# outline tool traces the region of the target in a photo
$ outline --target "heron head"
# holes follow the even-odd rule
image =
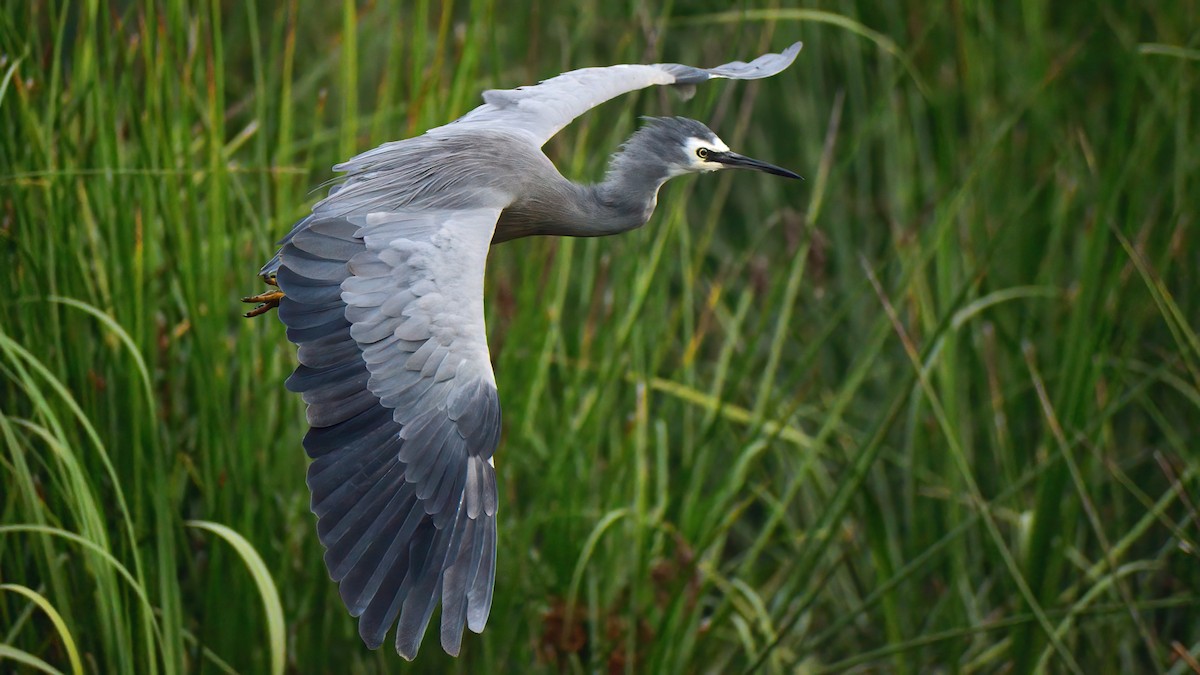
[[[705,125],[692,119],[680,117],[648,118],[649,123],[645,130],[651,137],[660,156],[667,161],[672,176],[696,172],[709,172],[732,168],[751,169],[790,178],[799,179],[799,175],[789,170],[735,153],[712,131]]]

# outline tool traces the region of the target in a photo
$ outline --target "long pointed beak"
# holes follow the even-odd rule
[[[712,152],[709,157],[709,161],[720,163],[732,168],[740,168],[751,169],[789,178],[803,180],[803,177],[796,173],[786,169],[732,152]]]

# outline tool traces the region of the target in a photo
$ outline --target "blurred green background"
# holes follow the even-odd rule
[[[795,8],[711,2],[235,2],[7,1],[0,27],[0,670],[116,673],[345,672],[679,673],[964,672],[1188,673],[1200,669],[1200,452],[1200,173],[1200,6],[1191,0],[1082,3],[842,0]],[[665,60],[708,66],[780,49],[800,38],[807,45],[792,69],[760,83],[709,83],[690,102],[658,89],[622,97],[585,115],[545,148],[567,177],[593,181],[641,115],[683,114],[706,122],[737,150],[803,172],[805,184],[744,172],[673,180],[647,228],[599,240],[526,239],[497,247],[489,259],[487,303],[492,354],[504,408],[498,579],[491,623],[454,661],[440,652],[434,631],[415,664],[363,648],[323,566],[304,484],[303,405],[281,386],[295,359],[276,319],[242,320],[239,296],[262,289],[254,274],[277,240],[320,196],[334,162],[450,120],[475,106],[482,88],[517,86],[581,66]]]

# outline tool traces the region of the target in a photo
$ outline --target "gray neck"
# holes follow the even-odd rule
[[[585,237],[605,236],[629,231],[645,224],[654,211],[658,189],[671,175],[668,166],[659,158],[647,152],[636,135],[611,160],[604,180],[599,184],[581,185],[570,182],[557,174],[549,180],[533,180],[527,186],[528,193],[503,212],[492,243],[497,243],[525,236],[546,235]]]

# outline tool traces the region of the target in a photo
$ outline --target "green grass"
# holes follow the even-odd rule
[[[82,672],[846,672],[1191,672],[1200,656],[1200,198],[1200,8],[1192,2],[1003,3],[834,1],[803,10],[693,3],[360,3],[26,1],[6,4],[0,22],[0,669]],[[658,60],[715,65],[801,40],[807,44],[793,69],[764,82],[708,84],[689,102],[652,90],[601,105],[546,146],[567,176],[593,180],[641,114],[683,114],[706,121],[734,148],[805,173],[804,184],[744,173],[681,179],[665,188],[652,223],[626,236],[595,240],[529,239],[499,246],[489,259],[487,313],[506,426],[497,460],[502,497],[498,580],[491,624],[452,661],[430,635],[417,662],[406,668],[391,650],[365,651],[323,568],[304,484],[303,405],[281,386],[295,359],[277,320],[242,320],[239,296],[260,289],[254,273],[277,239],[318,197],[331,165],[351,154],[446,122],[474,106],[480,89],[529,83],[572,67]]]

